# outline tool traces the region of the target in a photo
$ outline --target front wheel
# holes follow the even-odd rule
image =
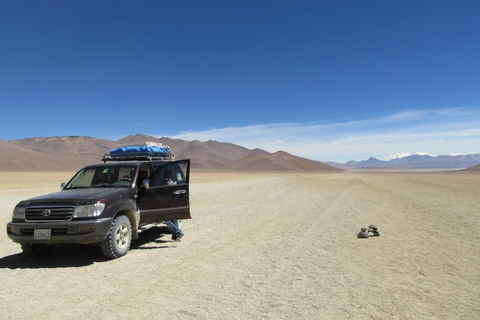
[[[118,258],[128,253],[132,237],[132,230],[130,221],[126,215],[120,215],[113,220],[108,236],[101,244],[102,252],[104,256],[110,259]]]

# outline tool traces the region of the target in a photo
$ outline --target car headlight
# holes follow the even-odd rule
[[[15,207],[13,212],[12,219],[19,219],[24,220],[25,218],[25,207],[17,207],[19,206]]]
[[[105,207],[105,203],[103,203],[99,202],[94,204],[88,205],[80,205],[76,207],[73,217],[76,218],[95,217],[100,215],[103,211]]]

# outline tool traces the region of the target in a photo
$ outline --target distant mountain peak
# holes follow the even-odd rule
[[[349,161],[346,163],[326,162],[327,164],[348,170],[363,169],[384,169],[407,170],[420,170],[443,169],[459,169],[468,168],[480,164],[480,154],[458,155],[454,156],[450,155],[444,155],[434,156],[427,154],[416,154],[400,158],[396,158],[386,161],[376,159],[372,157],[367,160],[359,161]]]

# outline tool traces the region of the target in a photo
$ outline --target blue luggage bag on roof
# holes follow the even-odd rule
[[[133,157],[137,156],[152,157],[169,157],[171,153],[170,147],[166,146],[134,146],[130,147],[122,147],[110,150],[110,157]]]

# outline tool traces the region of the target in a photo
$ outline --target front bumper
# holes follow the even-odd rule
[[[112,218],[101,218],[101,219],[77,221],[51,222],[31,223],[33,222],[9,222],[7,225],[7,234],[10,239],[17,243],[37,243],[50,244],[73,243],[80,243],[82,244],[100,242],[107,238],[112,222]],[[51,238],[39,240],[34,239],[34,229],[51,229]]]

